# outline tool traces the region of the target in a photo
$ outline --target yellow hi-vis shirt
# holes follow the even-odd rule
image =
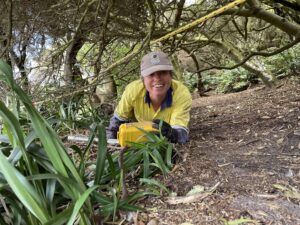
[[[190,113],[192,98],[190,93],[186,86],[185,86],[180,82],[173,79],[171,85],[172,91],[170,92],[171,96],[171,105],[166,107],[162,107],[155,112],[152,105],[147,103],[146,99],[147,92],[142,80],[136,80],[127,85],[119,103],[115,111],[116,116],[123,120],[133,119],[139,122],[146,121],[151,121],[154,119],[161,119],[170,124],[173,128],[180,127],[187,129],[190,118]]]

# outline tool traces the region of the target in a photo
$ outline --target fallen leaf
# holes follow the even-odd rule
[[[185,195],[188,196],[198,193],[203,192],[205,188],[203,187],[205,186],[197,185],[195,186]]]
[[[212,187],[208,190],[204,192],[198,193],[188,196],[169,197],[166,199],[167,203],[172,205],[186,203],[190,203],[198,201],[203,199],[212,194],[220,184],[220,182],[219,182],[214,186]]]
[[[284,140],[284,138],[281,138],[276,141],[278,145],[279,144],[282,144]]]

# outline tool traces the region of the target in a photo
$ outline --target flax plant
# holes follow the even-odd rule
[[[165,177],[172,165],[172,159],[173,147],[162,135],[144,132],[149,141],[144,143],[131,143],[132,147],[123,152],[122,159],[122,169],[120,165],[120,152],[110,152],[107,147],[105,129],[99,122],[92,125],[90,137],[87,146],[83,149],[75,145],[70,147],[78,156],[76,165],[53,128],[40,114],[33,105],[30,99],[26,94],[14,81],[11,68],[0,60],[0,79],[9,86],[24,109],[28,118],[25,130],[20,122],[19,113],[11,112],[4,103],[0,101],[0,123],[2,122],[5,132],[0,135],[0,203],[0,224],[27,225],[36,225],[43,224],[48,225],[73,224],[90,225],[102,222],[103,218],[107,219],[112,215],[115,221],[118,210],[136,211],[141,209],[133,205],[136,200],[150,194],[156,195],[160,193],[153,190],[153,185],[163,190],[167,191],[162,184],[150,178],[156,171],[161,171]],[[141,179],[140,183],[146,185],[138,190],[130,190],[124,198],[122,191],[128,187],[124,183],[129,181],[129,177],[135,179]],[[95,161],[89,158],[88,151],[95,137],[98,137],[97,157]],[[98,218],[102,218],[100,222]]]
[[[11,202],[12,209],[18,211],[19,215],[23,215],[23,219],[15,218],[16,221],[12,221],[11,217],[9,223],[28,224],[45,224],[50,222],[55,225],[57,220],[59,225],[73,219],[75,209],[78,213],[79,224],[91,224],[89,217],[93,209],[90,201],[87,197],[84,205],[81,210],[77,210],[76,205],[87,193],[90,193],[79,174],[74,164],[68,155],[60,139],[45,119],[41,117],[37,110],[34,107],[30,99],[26,94],[14,81],[12,71],[10,67],[2,61],[0,61],[0,80],[4,81],[12,90],[18,99],[24,106],[30,119],[36,142],[43,146],[44,161],[37,161],[35,155],[27,151],[28,144],[24,143],[26,139],[30,139],[22,129],[17,117],[8,109],[4,103],[0,101],[0,115],[4,125],[11,135],[9,135],[12,146],[12,153],[6,156],[0,151],[0,170],[2,177],[0,191],[11,195]],[[63,204],[63,202],[58,202],[54,197],[59,189],[63,189],[64,200],[69,199],[68,206],[62,207],[62,211],[53,210],[55,204]],[[61,220],[61,214],[66,216]],[[26,213],[21,213],[22,210],[26,210]],[[30,176],[33,180],[28,180]],[[14,156],[19,158],[15,160]],[[48,178],[51,173],[51,179]],[[9,163],[14,161],[14,164]],[[41,164],[42,168],[38,165]]]

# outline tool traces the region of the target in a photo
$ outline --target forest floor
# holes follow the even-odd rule
[[[238,93],[198,98],[193,100],[190,127],[190,143],[184,146],[175,146],[179,156],[171,173],[165,178],[160,180],[178,197],[163,196],[159,197],[148,197],[139,203],[147,210],[138,214],[136,224],[157,224],[168,225],[191,224],[195,225],[224,224],[243,218],[257,221],[243,224],[294,225],[300,224],[300,83],[282,80],[276,87],[271,88],[257,87]],[[186,195],[193,187],[204,188],[204,191],[187,197]]]

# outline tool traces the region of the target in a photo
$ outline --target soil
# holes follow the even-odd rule
[[[171,173],[165,178],[161,180],[178,197],[172,197],[165,195],[158,197],[149,197],[140,203],[147,211],[138,213],[136,224],[163,224],[168,225],[191,224],[195,225],[210,224],[238,224],[238,219],[245,218],[254,221],[242,224],[256,224],[295,225],[300,224],[300,90],[299,81],[282,81],[274,88],[257,87],[238,93],[198,98],[193,100],[193,107],[191,112],[190,133],[190,143],[184,146],[176,146],[179,157]],[[187,198],[186,194],[197,185],[205,190]]]

